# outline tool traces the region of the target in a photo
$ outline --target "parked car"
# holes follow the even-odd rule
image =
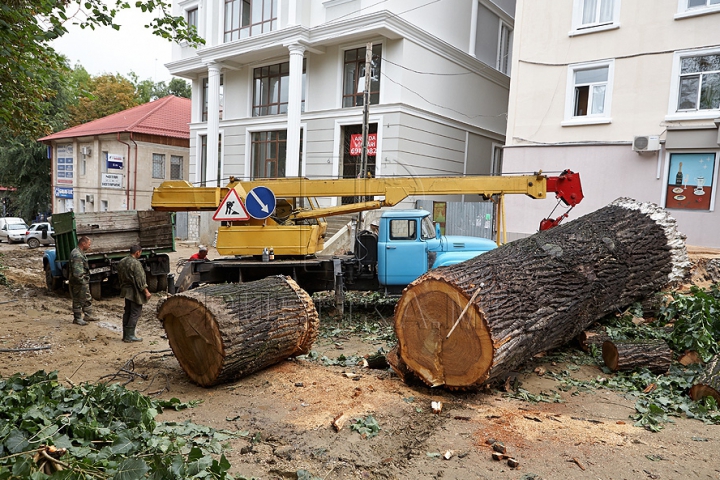
[[[24,223],[8,223],[0,228],[0,241],[4,240],[8,242],[8,243],[23,242],[25,238],[25,234],[28,228],[28,226]]]
[[[35,223],[30,226],[25,233],[24,239],[30,248],[37,248],[41,245],[50,245],[55,243],[53,230],[51,224],[47,222],[41,222],[39,223]]]

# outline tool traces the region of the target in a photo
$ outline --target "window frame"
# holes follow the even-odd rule
[[[678,10],[674,17],[675,21],[676,20],[703,15],[716,13],[720,12],[720,2],[713,4],[709,4],[709,1],[707,0],[704,6],[690,7],[688,5],[688,0],[678,0]]]
[[[564,119],[561,124],[563,126],[572,126],[600,124],[612,123],[611,111],[614,76],[614,59],[595,62],[586,62],[568,65],[567,81],[566,86],[566,102]],[[588,70],[603,67],[608,67],[608,74],[605,95],[603,114],[590,114],[582,116],[575,116],[575,75],[577,71]]]
[[[179,155],[170,155],[170,180],[183,180],[183,171],[184,157]],[[179,176],[173,176],[173,167],[179,165]],[[179,158],[179,163],[174,163],[178,160]]]
[[[584,10],[584,0],[573,0],[572,27],[568,35],[569,37],[611,30],[620,28],[620,18],[621,0],[613,0],[612,19],[610,22],[595,22],[591,24],[583,24],[582,21]]]
[[[340,108],[353,108],[362,106],[363,95],[363,91],[358,92],[359,82],[364,80],[364,75],[358,75],[354,80],[354,93],[345,95],[346,87],[346,65],[354,63],[356,67],[355,72],[361,72],[359,65],[363,65],[364,70],[365,56],[365,52],[360,56],[357,55],[358,51],[367,49],[365,45],[357,47],[349,47],[341,49],[340,55],[341,69],[340,67],[341,86]],[[372,90],[372,79],[371,82],[371,90],[369,94],[370,105],[378,105],[381,103],[382,79],[382,58],[384,47],[383,42],[373,43],[373,50],[380,48],[379,56],[379,72],[377,84],[377,90]],[[354,50],[356,51],[356,61],[351,61],[346,60],[346,53]],[[345,105],[345,98],[353,99],[353,105]],[[373,102],[373,95],[377,95],[377,101]]]
[[[199,5],[193,5],[185,10],[185,19],[189,27],[190,26],[194,26],[199,33]],[[194,16],[194,23],[192,21]]]
[[[234,41],[248,39],[262,34],[271,32],[279,29],[280,3],[278,0],[224,0],[222,3],[222,43],[228,43]],[[238,21],[237,26],[233,25],[234,13],[234,7],[230,7],[231,15],[230,24],[228,30],[228,5],[238,3],[238,8],[237,17]],[[261,17],[258,21],[253,23],[253,4],[257,5],[256,1],[261,3]],[[251,11],[247,16],[250,23],[243,25],[243,4],[247,2]],[[270,4],[270,14],[269,19],[265,17],[265,6],[266,2]],[[260,32],[253,33],[253,28],[259,26]],[[243,35],[243,30],[248,33]]]
[[[257,92],[257,80],[265,78],[279,78],[278,96],[281,94],[283,82],[288,82],[288,90],[290,79],[290,61],[259,66],[252,69],[251,117],[264,117],[278,115],[287,115],[287,107],[289,103],[289,90],[288,93],[288,102],[281,102],[279,97],[278,102],[274,102],[266,104],[256,104]],[[301,112],[305,112],[305,87],[307,80],[307,59],[303,58],[303,64],[301,94]],[[263,75],[257,76],[257,70],[270,69],[276,67],[282,72],[283,65],[287,65],[287,76],[280,73],[277,75]],[[264,113],[266,114],[257,113],[257,111],[263,108],[269,109],[275,105],[277,108],[277,113]],[[282,105],[286,106],[285,111],[281,112]]]
[[[208,116],[209,94],[209,76],[204,76],[201,81],[201,100],[202,104],[201,115],[201,122],[207,122]],[[223,121],[224,113],[224,74],[220,74],[219,97],[219,120]]]
[[[388,225],[389,227],[388,238],[392,241],[405,241],[416,242],[418,239],[418,228],[416,219],[400,218],[391,218]],[[407,226],[407,235],[403,236],[396,235],[396,231],[394,228],[395,224],[399,223],[404,222]],[[412,224],[413,228],[410,228]]]
[[[272,129],[268,130],[263,130],[248,132],[250,139],[250,177],[252,180],[273,178],[285,178],[287,170],[287,129]],[[275,166],[275,176],[262,176],[258,175],[258,160],[256,157],[256,147],[260,144],[265,144],[267,149],[267,145],[274,144],[276,149]],[[279,154],[280,150],[280,144],[285,143],[285,157],[281,159]],[[279,138],[268,140],[267,138],[268,134],[276,133]],[[263,160],[263,169],[268,161],[267,154]],[[258,135],[264,135],[265,139],[255,140]],[[284,139],[280,137],[284,134]]]
[[[670,85],[670,96],[668,104],[668,112],[665,118],[666,121],[698,120],[707,119],[714,119],[720,116],[720,108],[700,110],[701,109],[678,111],[679,94],[681,70],[681,62],[682,58],[709,55],[720,55],[720,47],[689,50],[680,50],[675,52],[673,56],[672,74]]]
[[[152,179],[166,179],[166,169],[165,160],[166,154],[152,153]],[[156,160],[161,160],[161,168],[162,176],[156,176]]]
[[[512,48],[514,36],[514,27],[501,19],[499,20],[498,37],[498,47],[496,63],[496,69],[506,75],[510,76],[512,61]],[[503,27],[508,31],[507,41],[505,45],[505,49],[503,49]],[[505,59],[505,67],[503,70],[503,59]]]

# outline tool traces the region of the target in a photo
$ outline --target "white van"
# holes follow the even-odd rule
[[[24,241],[24,235],[28,227],[24,220],[18,217],[2,217],[0,220],[0,241],[6,240],[9,243]]]

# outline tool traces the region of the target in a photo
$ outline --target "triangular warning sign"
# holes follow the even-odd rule
[[[218,221],[242,221],[249,220],[250,217],[237,193],[234,189],[230,189],[213,216],[213,220]]]

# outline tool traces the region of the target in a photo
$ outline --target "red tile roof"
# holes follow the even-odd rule
[[[67,129],[39,139],[39,141],[46,141],[69,138],[118,133],[139,133],[185,139],[189,139],[189,125],[191,118],[191,100],[170,95],[157,100],[140,105],[96,120]]]

